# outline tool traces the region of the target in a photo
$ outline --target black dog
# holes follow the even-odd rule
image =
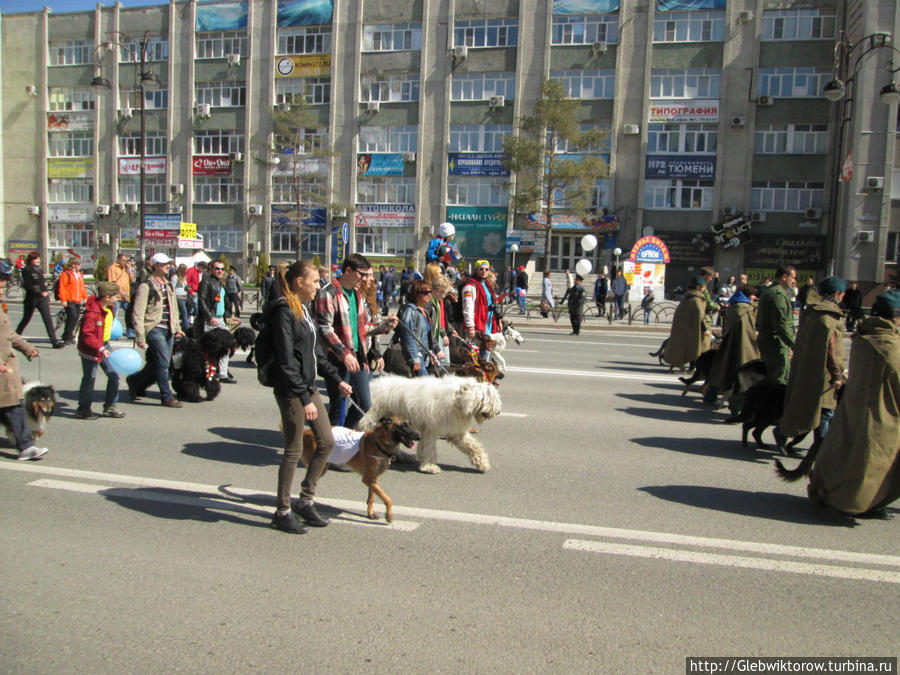
[[[206,391],[206,401],[214,400],[221,390],[218,368],[219,360],[233,349],[235,341],[231,333],[223,328],[208,331],[198,340],[184,337],[176,340],[173,350],[172,365],[172,386],[180,400],[190,402],[200,402],[200,388]]]
[[[249,351],[246,362],[252,365],[254,357],[254,348],[256,337],[255,331],[251,328],[243,326],[239,326],[231,331],[235,341],[235,345],[231,352],[231,357],[238,348]]]
[[[659,365],[666,365],[663,358],[663,353],[665,349],[670,338],[667,337],[662,343],[659,349],[655,352],[649,353],[650,356],[658,357]]]
[[[744,397],[747,391],[756,383],[765,380],[767,376],[767,369],[764,360],[760,359],[754,359],[742,365],[738,368],[728,403],[729,408],[732,414],[737,414],[743,406]]]
[[[782,416],[784,407],[784,399],[787,385],[767,379],[753,385],[746,392],[741,412],[726,419],[726,425],[742,421],[742,446],[747,447],[747,436],[749,429],[753,429],[752,435],[760,449],[769,449],[762,439],[762,432],[770,426],[776,425]],[[792,454],[792,448],[808,435],[804,433],[792,439],[786,446],[787,454]]]
[[[700,391],[705,393],[706,385],[706,381],[708,378],[718,350],[716,349],[710,349],[700,355],[694,363],[695,367],[694,371],[690,378],[680,377],[678,378],[685,386],[681,396],[685,396],[689,389],[691,384],[699,380],[703,380],[703,386]]]

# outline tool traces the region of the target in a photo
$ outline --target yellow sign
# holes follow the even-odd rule
[[[52,158],[48,159],[48,178],[73,178],[92,177],[94,174],[94,161],[93,157],[77,157],[75,158]]]
[[[331,54],[317,54],[313,55],[304,55],[284,56],[276,61],[276,77],[283,78],[294,78],[330,75],[331,67]]]
[[[180,222],[180,237],[188,239],[197,239],[197,227],[196,223],[184,222]]]

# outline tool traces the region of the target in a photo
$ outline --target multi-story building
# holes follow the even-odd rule
[[[572,269],[583,256],[602,266],[616,247],[626,251],[643,235],[656,234],[671,250],[667,284],[674,287],[708,263],[725,275],[745,270],[762,279],[781,261],[877,283],[892,275],[900,258],[900,171],[897,104],[880,102],[878,92],[891,81],[900,16],[895,0],[406,0],[246,0],[239,2],[181,2],[131,9],[115,5],[81,13],[34,12],[2,16],[2,232],[6,252],[37,248],[47,256],[70,249],[86,255],[135,247],[143,208],[149,247],[174,252],[170,223],[194,223],[208,253],[247,263],[264,251],[271,259],[294,256],[298,217],[304,222],[303,254],[325,257],[334,247],[331,235],[349,225],[349,246],[381,264],[400,264],[417,255],[440,221],[454,221],[466,258],[489,258],[502,265],[510,241],[519,243],[518,260],[549,256],[552,270]],[[509,195],[515,184],[500,162],[504,137],[514,133],[516,119],[531,112],[546,78],[559,80],[578,102],[579,123],[607,130],[605,145],[592,149],[608,160],[609,176],[596,182],[590,214],[555,216],[550,251],[544,251],[539,218],[511,210]],[[284,141],[275,135],[276,117],[303,99],[310,121],[285,162]],[[302,164],[304,177],[324,198],[298,208],[294,174]],[[825,87],[838,74],[850,94],[836,104],[824,97]],[[601,235],[602,245],[586,255],[578,243],[587,231]],[[90,86],[99,76],[112,84],[104,93]],[[720,236],[737,222],[742,236]]]

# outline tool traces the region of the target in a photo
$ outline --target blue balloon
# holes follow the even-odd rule
[[[110,339],[114,340],[120,338],[124,333],[122,325],[118,319],[114,319],[111,328]]]
[[[142,359],[140,353],[136,350],[132,348],[122,348],[112,352],[109,358],[110,364],[115,371],[124,375],[129,375],[137,372],[142,366]]]

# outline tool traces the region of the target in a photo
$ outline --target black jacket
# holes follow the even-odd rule
[[[28,295],[40,297],[47,290],[43,273],[32,265],[27,265],[22,268],[21,274],[22,276],[22,285]]]
[[[312,395],[316,390],[315,382],[317,373],[333,382],[339,382],[341,379],[337,370],[326,357],[314,323],[310,320],[298,319],[292,313],[284,297],[279,297],[266,305],[264,313],[265,329],[271,328],[272,345],[276,363],[272,370],[275,394],[283,397],[298,398],[304,406],[310,403]]]
[[[576,284],[567,290],[560,302],[567,302],[568,309],[570,314],[580,314],[582,310],[585,292],[582,284]]]
[[[197,302],[199,329],[201,335],[204,328],[205,324],[209,323],[211,318],[215,317],[215,312],[218,301],[218,297],[224,298],[225,292],[224,286],[219,280],[205,274],[198,287],[197,298]],[[224,317],[228,319],[231,315],[229,304],[225,302],[225,312]]]

